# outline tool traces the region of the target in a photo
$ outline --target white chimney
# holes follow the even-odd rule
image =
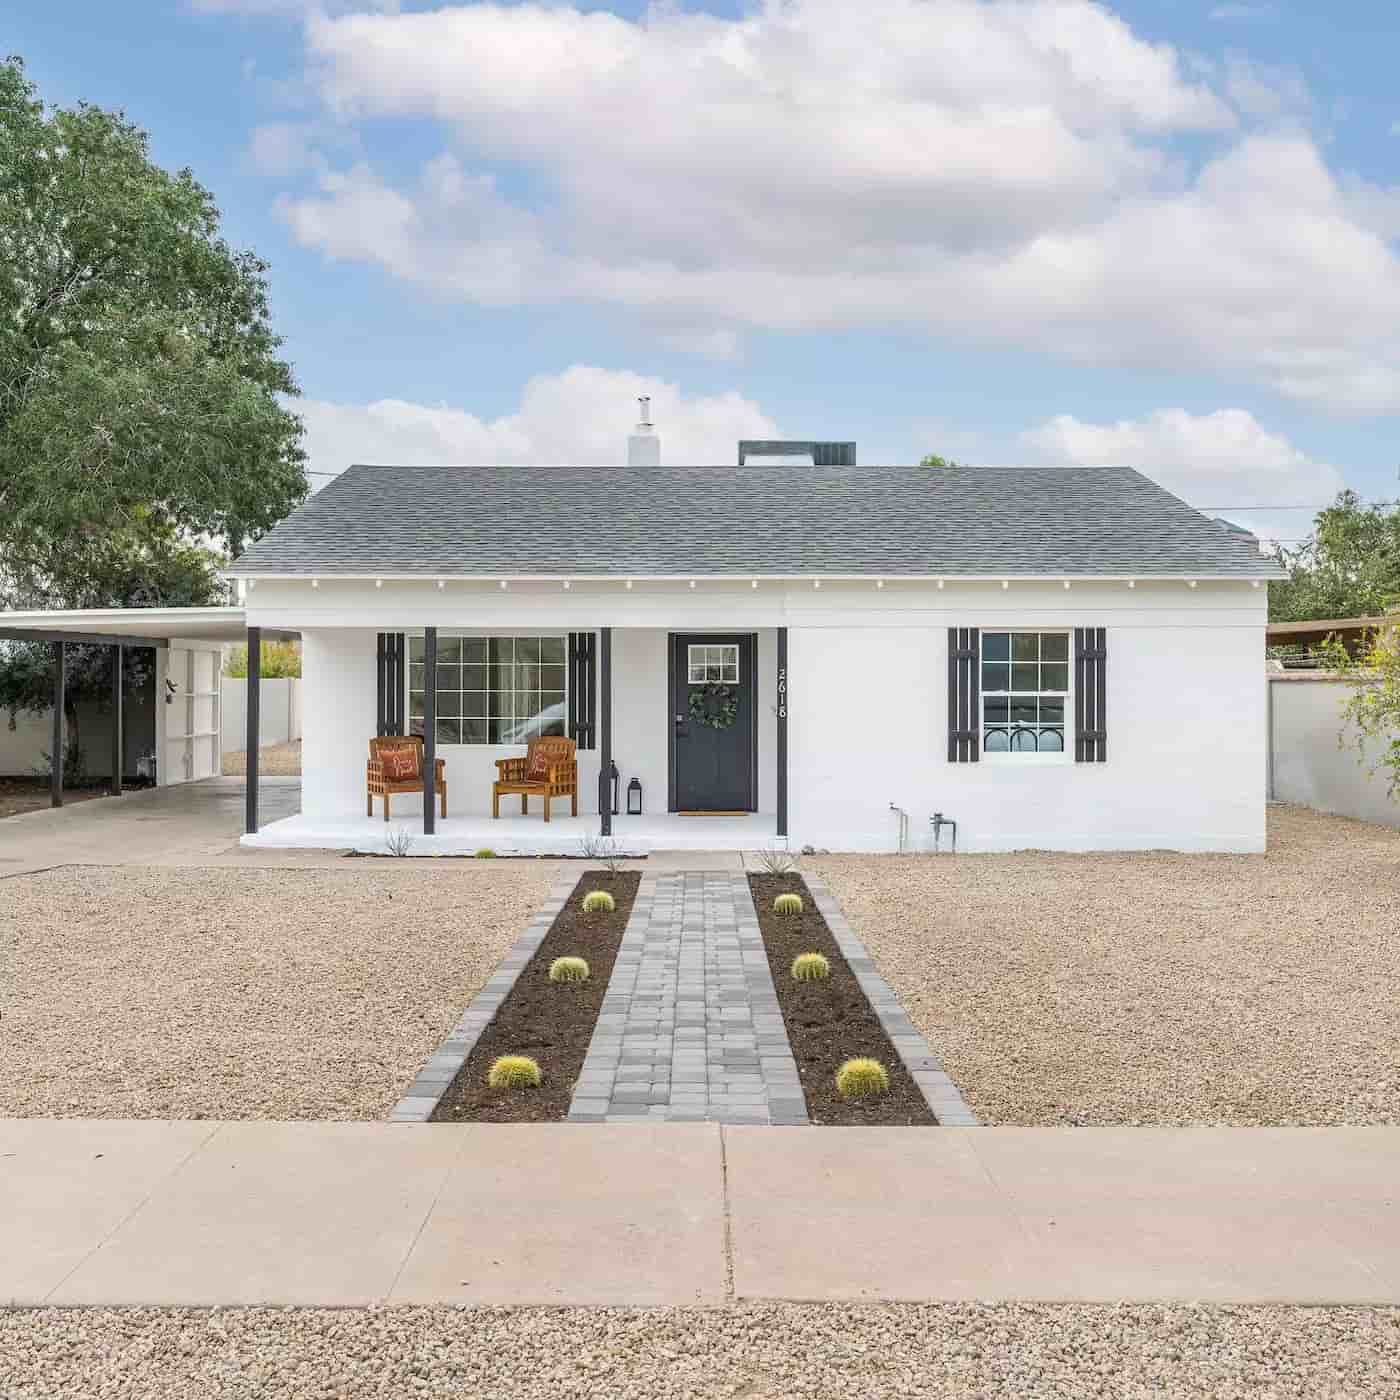
[[[629,466],[659,466],[661,461],[661,449],[660,440],[650,419],[650,397],[645,395],[638,398],[640,409],[639,420],[633,433],[628,437],[627,450],[627,462]]]

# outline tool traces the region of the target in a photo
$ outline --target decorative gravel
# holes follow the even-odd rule
[[[0,882],[0,1117],[375,1119],[385,1117],[548,892],[556,865],[546,862],[346,860],[329,869],[65,867]]]
[[[1394,1396],[1400,1386],[1400,1310],[1368,1309],[1145,1307],[760,1305],[701,1310],[457,1309],[154,1311],[52,1310],[0,1313],[0,1393],[8,1399],[180,1396],[182,1400],[343,1400],[471,1396],[475,1400],[600,1397],[610,1400],[739,1400],[881,1400],[908,1396],[1024,1400],[1090,1396],[1105,1400],[1161,1400],[1176,1397],[1276,1400]]]
[[[261,776],[300,776],[301,770],[302,740],[296,740],[286,743],[259,748],[259,771]],[[235,750],[222,755],[222,770],[223,776],[242,776],[246,774],[247,750]]]
[[[806,863],[823,875],[908,1013],[983,1122],[1007,1124],[1400,1125],[1400,831],[1290,807],[1270,808],[1270,851],[1261,857],[1165,854],[1073,855],[1038,852],[958,857],[824,857]]]

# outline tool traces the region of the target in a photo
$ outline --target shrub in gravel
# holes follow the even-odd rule
[[[593,890],[586,894],[582,902],[582,908],[585,913],[592,913],[613,912],[616,906],[613,895],[605,890]]]
[[[550,966],[548,975],[550,980],[557,983],[570,983],[586,981],[590,975],[590,969],[586,960],[576,956],[563,956],[553,960]]]
[[[809,952],[798,955],[794,960],[791,967],[791,975],[794,980],[803,981],[823,980],[830,976],[830,964],[825,956],[816,952]]]
[[[494,850],[490,848],[481,848],[475,852],[475,858],[480,859],[488,859],[495,858],[496,854]]]
[[[542,1073],[538,1062],[528,1056],[518,1055],[506,1055],[497,1058],[492,1064],[488,1073],[488,1085],[496,1089],[537,1088],[542,1080]]]
[[[774,899],[773,909],[776,914],[788,916],[801,914],[804,909],[804,902],[799,894],[792,892],[780,894]]]
[[[888,1073],[879,1061],[871,1058],[855,1058],[842,1063],[836,1074],[837,1091],[845,1098],[862,1098],[886,1092],[889,1087]]]

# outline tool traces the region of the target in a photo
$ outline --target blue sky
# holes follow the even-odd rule
[[[340,0],[328,14],[294,0],[22,2],[3,29],[48,100],[119,106],[150,132],[157,160],[191,167],[219,198],[228,235],[271,261],[274,312],[304,392],[315,468],[335,471],[351,458],[610,460],[620,455],[637,391],[652,390],[667,460],[728,459],[741,432],[858,439],[862,461],[908,461],[931,449],[979,463],[1127,461],[1204,507],[1317,505],[1345,481],[1368,496],[1395,495],[1400,409],[1400,105],[1392,75],[1400,23],[1391,4],[1300,2],[1013,0],[794,0],[766,5],[447,5]],[[1277,535],[1301,534],[1305,511],[1240,516]]]

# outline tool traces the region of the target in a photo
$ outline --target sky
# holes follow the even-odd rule
[[[806,0],[445,4],[415,0],[12,0],[0,22],[0,49],[21,54],[46,101],[119,107],[150,133],[155,160],[192,169],[218,199],[228,239],[268,259],[275,321],[298,380],[315,482],[355,461],[618,463],[642,393],[650,393],[667,463],[730,462],[740,436],[856,440],[861,462],[910,462],[931,451],[976,465],[1136,465],[1192,504],[1286,541],[1306,534],[1311,514],[1345,485],[1372,499],[1400,496],[1400,90],[1392,80],[1400,17],[1393,0]]]

